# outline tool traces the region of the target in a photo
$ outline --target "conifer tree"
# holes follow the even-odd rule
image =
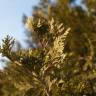
[[[1,74],[0,72],[2,88],[0,86],[0,92],[2,92],[3,96],[57,96],[95,96],[96,94],[96,64],[95,66],[96,53],[95,48],[96,50],[96,43],[95,45],[96,39],[96,35],[95,30],[96,32],[95,24],[96,20],[95,11],[96,11],[95,4],[95,0],[90,0],[85,2],[88,7],[88,11],[86,11],[80,7],[71,7],[69,3],[73,1],[71,0],[57,0],[54,4],[53,2],[52,4],[50,0],[41,0],[41,2],[34,10],[33,15],[29,17],[25,16],[24,23],[25,26],[28,30],[28,34],[30,34],[31,39],[29,40],[29,44],[32,45],[30,49],[24,50],[26,49],[19,49],[15,51],[14,51],[13,47],[15,43],[15,40],[9,36],[7,36],[4,40],[3,38],[3,43],[0,49],[0,53],[2,53],[2,56],[6,56],[9,59],[8,66]]]

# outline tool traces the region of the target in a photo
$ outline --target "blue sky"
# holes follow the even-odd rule
[[[0,0],[0,42],[1,44],[1,39],[2,39],[7,35],[8,35],[12,36],[21,42],[23,41],[25,36],[24,31],[24,27],[22,23],[22,16],[23,14],[30,15],[31,15],[32,11],[32,6],[36,5],[38,4],[38,0]]]
[[[22,18],[23,14],[29,15],[28,16],[32,14],[32,6],[33,6],[37,5],[39,0],[0,0],[0,45],[1,43],[3,38],[7,35],[13,36],[14,38],[22,43],[23,43],[24,39],[25,39],[24,28],[23,24],[22,23]],[[0,69],[3,69],[3,66],[5,66],[3,63],[3,61],[1,65],[0,63]],[[0,58],[1,60],[1,55]]]

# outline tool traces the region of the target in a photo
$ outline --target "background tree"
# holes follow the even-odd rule
[[[73,0],[57,0],[54,4],[53,2],[52,4],[50,0],[41,0],[39,5],[34,9],[33,15],[29,17],[25,16],[24,23],[25,27],[28,29],[27,33],[29,34],[30,38],[27,43],[31,44],[29,45],[30,49],[29,50],[19,49],[16,51],[13,50],[14,40],[8,36],[3,40],[3,45],[2,45],[0,50],[3,56],[6,56],[10,61],[8,66],[4,71],[2,76],[1,77],[5,79],[2,84],[2,90],[4,95],[2,96],[21,96],[21,94],[24,96],[78,96],[84,96],[82,95],[91,96],[95,96],[96,94],[96,64],[95,66],[96,53],[95,48],[96,50],[96,43],[95,45],[96,39],[96,35],[95,31],[96,31],[95,25],[96,19],[95,13],[96,9],[95,7],[96,1],[94,0],[89,0],[84,3],[87,5],[87,11],[83,9],[79,6],[73,7],[70,5],[75,1]],[[7,82],[9,83],[4,83]]]

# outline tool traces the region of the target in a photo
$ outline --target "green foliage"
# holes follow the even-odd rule
[[[3,44],[0,49],[0,53],[2,53],[2,55],[7,57],[10,61],[7,68],[1,74],[2,87],[0,91],[5,95],[2,96],[57,96],[95,96],[96,94],[96,67],[95,63],[96,55],[96,35],[95,31],[94,22],[96,22],[96,18],[93,13],[92,15],[90,9],[88,13],[83,11],[81,8],[75,8],[71,9],[68,5],[68,1],[66,0],[57,0],[57,1],[53,6],[49,0],[42,0],[39,6],[34,9],[35,10],[33,16],[27,17],[26,18],[25,22],[25,26],[28,30],[29,33],[32,37],[31,42],[35,43],[36,47],[35,48],[31,48],[28,50],[20,49],[15,51],[12,49],[14,42],[14,40],[8,36],[3,40]],[[91,8],[90,1],[94,7],[94,4],[89,0],[88,5],[89,3],[88,8]],[[71,26],[71,31],[70,29]]]
[[[7,35],[7,37],[1,41],[3,41],[2,47],[1,45],[0,49],[0,53],[2,53],[2,55],[5,55],[9,58],[13,57],[12,56],[11,51],[14,44],[14,39],[13,41],[11,37]]]
[[[52,89],[51,90],[51,86],[58,86],[54,84],[56,83],[54,82],[58,82],[60,81],[58,77],[59,75],[59,73],[58,73],[60,69],[59,66],[60,68],[59,62],[61,62],[65,58],[65,54],[63,54],[64,44],[66,37],[69,32],[70,29],[67,29],[64,33],[64,28],[62,24],[56,23],[55,22],[53,18],[50,20],[45,22],[38,20],[38,22],[39,23],[35,24],[35,28],[33,25],[32,27],[34,31],[38,37],[38,42],[42,44],[37,47],[39,48],[34,49],[17,51],[16,54],[14,51],[14,57],[15,56],[16,56],[16,60],[15,58],[13,62],[13,57],[12,60],[9,56],[9,54],[10,53],[13,53],[12,49],[11,51],[8,53],[6,53],[4,54],[5,47],[9,48],[8,47],[9,44],[4,46],[1,50],[2,50],[3,55],[10,59],[13,64],[13,65],[10,66],[10,69],[8,69],[4,70],[8,73],[9,73],[7,78],[14,78],[16,79],[15,84],[18,80],[18,82],[16,85],[12,84],[18,88],[18,83],[21,82],[22,82],[22,79],[24,79],[25,83],[29,83],[30,87],[28,90],[29,91],[24,93],[27,94],[29,94],[30,90],[32,91],[33,89],[33,93],[31,92],[30,94],[34,95],[32,96],[36,96],[40,95],[40,94],[45,96],[45,94],[48,95],[53,93],[50,93]],[[46,30],[49,30],[44,34],[44,37],[43,38],[42,33],[40,33],[43,27],[46,28]],[[17,76],[16,77],[15,78],[13,74],[13,77],[11,72],[13,69],[11,68],[15,68],[14,71],[15,76],[17,74]],[[30,75],[27,78],[25,76],[25,72]],[[30,81],[31,82],[26,81],[28,78]],[[39,91],[35,93],[35,90],[38,90]],[[49,27],[44,27],[47,23],[47,26]],[[40,27],[38,27],[38,24],[40,24]],[[11,42],[9,38],[8,41],[9,42]],[[22,78],[21,77],[23,76],[22,75],[26,78]],[[23,74],[20,76],[18,76],[19,75],[19,74]],[[3,41],[5,40],[6,42],[6,37]],[[30,23],[27,25],[30,26]],[[16,64],[19,65],[19,66],[16,66]],[[16,72],[15,74],[15,70],[16,68]],[[54,75],[58,75],[57,77]],[[6,49],[7,50],[9,51],[9,49]],[[17,72],[20,71],[21,73]],[[21,88],[17,90],[19,90],[22,88],[20,87]],[[27,23],[30,21],[26,22]],[[60,59],[59,61],[57,60]],[[41,26],[42,28],[40,28]],[[42,36],[42,38],[40,37]],[[19,67],[19,69],[17,68]],[[23,71],[22,69],[23,67]],[[30,77],[31,75],[31,79]],[[36,89],[35,88],[36,86]]]

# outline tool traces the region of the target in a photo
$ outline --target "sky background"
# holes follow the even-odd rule
[[[0,0],[0,44],[1,46],[2,39],[8,35],[12,36],[18,41],[21,43],[23,43],[23,42],[25,39],[24,26],[22,22],[22,18],[23,14],[27,14],[25,15],[30,16],[32,13],[32,7],[36,5],[37,5],[39,0]],[[3,68],[5,65],[2,63],[4,62],[0,62],[0,69],[4,69]],[[1,57],[0,55],[0,59],[2,59]]]
[[[25,36],[24,31],[24,27],[22,23],[22,18],[23,14],[29,15],[28,16],[32,14],[32,7],[38,4],[38,0],[0,0],[0,44],[2,40],[6,35],[8,35],[12,36],[21,42],[24,40]]]

